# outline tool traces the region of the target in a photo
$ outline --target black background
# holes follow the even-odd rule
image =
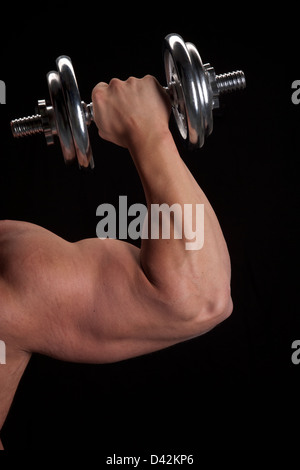
[[[72,58],[83,101],[89,102],[93,86],[99,81],[153,74],[165,85],[161,46],[165,35],[175,31],[197,46],[204,62],[210,62],[218,73],[239,69],[245,72],[247,83],[246,91],[222,97],[220,110],[214,114],[214,131],[200,151],[187,152],[176,137],[182,157],[214,207],[227,241],[232,263],[232,291],[234,310],[230,318],[206,335],[156,353],[110,365],[69,364],[37,355],[33,357],[23,377],[2,432],[2,440],[7,450],[29,449],[97,450],[102,459],[111,452],[119,455],[176,451],[199,455],[202,450],[235,449],[275,449],[296,447],[298,443],[300,367],[291,362],[291,342],[300,339],[297,248],[298,236],[298,175],[300,106],[291,104],[292,82],[300,77],[297,49],[297,12],[288,5],[264,13],[252,3],[223,8],[213,5],[206,9],[196,3],[166,6],[167,13],[157,4],[140,4],[135,8],[117,5],[103,6],[90,2],[83,5],[66,2],[46,4],[37,8],[19,7],[13,12],[6,10],[5,20],[10,28],[1,31],[0,78],[6,82],[8,104],[0,106],[0,217],[36,223],[71,241],[96,236],[96,207],[105,201],[117,205],[119,195],[127,195],[129,204],[145,201],[139,178],[127,151],[99,139],[93,124],[90,133],[96,167],[92,173],[65,167],[59,146],[47,147],[42,136],[16,140],[12,138],[9,125],[10,119],[33,114],[37,99],[48,98],[46,73],[55,67],[55,58],[64,53]]]

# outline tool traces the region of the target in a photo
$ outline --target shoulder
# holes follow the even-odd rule
[[[95,328],[105,316],[108,318],[113,304],[120,305],[136,287],[143,275],[139,266],[139,250],[131,245],[115,240],[86,239],[72,244],[44,228],[26,222],[4,221],[0,223],[0,301],[1,305],[0,322],[0,331],[6,332],[6,338],[27,351],[40,353],[71,360],[78,357],[77,346],[94,334]]]
[[[48,340],[55,332],[71,330],[70,317],[75,315],[87,303],[91,288],[91,277],[83,254],[77,244],[70,243],[46,229],[30,223],[13,221],[1,221],[0,226],[0,284],[1,304],[0,325],[1,331],[5,333],[10,342],[18,343],[20,347],[30,351],[36,350],[41,353]],[[57,340],[63,340],[63,336]]]
[[[22,221],[10,220],[0,220],[0,242],[3,241],[5,236],[9,235],[24,234],[25,232],[41,230],[42,228],[32,223]]]

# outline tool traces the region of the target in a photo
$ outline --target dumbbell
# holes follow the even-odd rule
[[[164,38],[163,47],[163,52],[165,72],[167,84],[166,90],[170,99],[175,120],[181,136],[190,148],[199,148],[203,146],[206,137],[211,134],[213,127],[213,109],[219,108],[219,94],[245,88],[246,84],[244,73],[239,71],[216,75],[213,67],[209,64],[203,64],[198,51],[192,43],[184,41],[179,34],[170,34]],[[61,56],[56,59],[57,71],[52,71],[47,74],[47,79],[50,97],[50,102],[38,99],[37,114],[28,117],[11,120],[11,128],[14,137],[21,137],[40,133],[44,133],[48,145],[53,144],[55,135],[59,138],[65,163],[71,163],[77,160],[79,167],[95,167],[88,132],[88,127],[93,120],[93,103],[87,104],[81,100],[76,78],[71,60],[68,56]]]

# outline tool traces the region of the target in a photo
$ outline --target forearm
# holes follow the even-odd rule
[[[179,155],[177,148],[170,133],[166,133],[154,139],[149,138],[134,144],[130,149],[131,154],[141,179],[144,188],[148,209],[148,238],[143,238],[141,249],[141,263],[149,279],[155,284],[168,284],[173,282],[174,276],[182,275],[182,283],[195,283],[199,290],[199,282],[203,287],[214,282],[217,276],[227,277],[228,283],[230,279],[230,262],[227,247],[222,232],[215,214],[208,200]],[[160,239],[152,239],[151,232],[154,222],[151,218],[151,209],[154,204],[166,204],[170,207],[175,204],[174,208],[179,210],[179,217],[175,220],[180,220],[181,227],[176,227],[178,239],[174,239],[174,218],[171,219],[169,239],[163,239],[160,226]],[[192,212],[192,219],[188,214],[184,206],[188,204]],[[195,236],[194,241],[190,239],[191,229]],[[200,217],[202,209],[204,209],[204,218]],[[165,213],[167,218],[169,213]]]
[[[228,299],[230,279],[230,261],[225,241],[217,219],[213,210],[203,192],[180,157],[169,129],[170,102],[164,90],[153,77],[147,76],[140,80],[131,78],[124,82],[114,79],[109,85],[100,83],[93,90],[94,113],[100,136],[129,149],[143,184],[148,207],[148,238],[143,234],[140,256],[141,265],[148,279],[170,299],[180,298],[182,303],[187,297],[193,299],[193,305],[197,307],[205,298],[210,305],[212,299],[223,297]],[[169,236],[163,237],[163,227],[154,221],[152,206],[166,204],[169,210],[162,218],[171,222]],[[175,208],[175,215],[170,219],[170,210]],[[192,212],[186,215],[185,204]],[[194,231],[194,240],[189,239]],[[204,207],[204,221],[201,213]]]

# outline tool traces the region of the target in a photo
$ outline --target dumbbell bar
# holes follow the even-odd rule
[[[203,146],[206,137],[211,134],[213,127],[213,118],[212,111],[219,106],[219,94],[245,88],[246,84],[244,73],[240,71],[216,75],[213,67],[208,64],[203,64],[200,56],[195,46],[190,42],[185,43],[181,36],[177,34],[170,34],[164,40],[163,49],[165,72],[167,83],[166,90],[170,98],[173,112],[180,134],[191,148],[199,148]],[[55,134],[59,138],[65,162],[70,163],[77,160],[80,167],[95,167],[87,128],[93,120],[93,105],[81,101],[80,95],[71,59],[66,56],[61,56],[56,59],[57,71],[52,71],[47,74],[47,79],[51,104],[43,100],[38,100],[38,113],[32,116],[11,120],[11,128],[14,137],[21,137],[40,133],[44,133],[48,145],[53,144]]]

